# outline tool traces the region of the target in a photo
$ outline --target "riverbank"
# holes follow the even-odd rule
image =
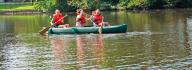
[[[24,2],[26,3],[0,3],[0,14],[31,14],[42,13],[39,11],[35,10],[35,5],[34,7],[33,3],[29,2],[28,3]]]
[[[0,14],[4,15],[8,15],[21,14],[36,14],[47,13],[45,12],[36,10],[35,7],[36,6],[32,3],[30,2],[28,3],[0,3]],[[161,10],[174,9],[192,9],[190,8],[170,8],[156,9],[124,9],[120,7],[111,7],[110,9],[106,8],[102,8],[101,6],[101,10],[104,11],[130,11],[134,12],[145,11],[152,11],[150,10],[155,11]],[[91,9],[83,9],[87,12],[91,12]],[[72,11],[66,11],[69,12],[75,12],[75,10],[70,10]]]
[[[36,10],[3,10],[5,11],[0,11],[0,15],[19,15],[32,14],[44,14],[49,12],[38,11]],[[126,10],[120,9],[106,10],[102,10],[103,12],[106,11],[114,11],[112,12],[117,11],[115,12],[123,11],[136,12],[145,12],[154,11],[154,12],[166,10],[168,11],[172,10],[170,11],[175,10],[179,11],[188,10],[192,10],[192,8],[179,8],[177,9],[156,9],[142,10]],[[75,11],[68,11],[67,14],[74,14]],[[89,13],[92,11],[90,10],[84,10],[85,12]]]
[[[7,15],[21,14],[40,14],[44,12],[33,10],[3,10],[5,11],[0,11],[0,14]]]
[[[25,2],[21,3],[0,3],[0,11],[5,11],[10,10],[14,11],[25,10],[34,10],[35,6],[32,4],[34,3],[28,2],[27,3]]]
[[[12,12],[16,11],[16,12],[20,11],[24,11],[31,12],[31,10],[35,11],[40,10],[46,12],[54,12],[55,9],[59,9],[59,10],[67,12],[72,11],[76,11],[76,9],[80,8],[86,10],[91,11],[89,10],[99,9],[103,11],[104,10],[110,11],[113,10],[137,10],[135,11],[139,10],[140,11],[144,10],[165,9],[169,9],[188,8],[192,8],[192,1],[190,0],[118,0],[114,1],[106,0],[98,0],[92,1],[88,0],[80,1],[76,0],[78,1],[72,0],[73,1],[61,0],[39,0],[32,2],[28,2],[10,3],[0,3],[0,11],[4,11],[6,14],[6,11],[12,11]]]

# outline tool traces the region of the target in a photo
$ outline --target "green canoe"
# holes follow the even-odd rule
[[[63,28],[59,28],[51,27],[50,29],[49,27],[48,34],[79,34],[94,33],[98,33],[99,27],[75,27]],[[106,26],[102,27],[102,33],[125,33],[127,30],[127,24],[121,24],[117,25],[111,26]]]

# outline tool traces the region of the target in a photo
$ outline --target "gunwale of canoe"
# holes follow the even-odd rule
[[[98,33],[99,27],[73,27],[63,28],[59,28],[51,27],[50,29],[49,27],[48,34],[85,34],[94,33]],[[120,25],[106,26],[102,27],[102,33],[106,34],[111,33],[125,33],[127,30],[127,24],[118,24]]]

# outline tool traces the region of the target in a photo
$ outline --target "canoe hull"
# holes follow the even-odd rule
[[[48,33],[51,34],[83,34],[94,33],[98,33],[99,27],[71,27],[67,28],[49,28]],[[108,26],[102,27],[102,33],[106,33],[104,34],[109,33],[125,33],[127,30],[127,24],[119,24],[121,25]]]

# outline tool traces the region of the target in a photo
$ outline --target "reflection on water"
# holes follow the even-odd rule
[[[76,39],[76,43],[77,49],[75,50],[77,50],[76,54],[78,63],[78,68],[81,68],[78,70],[84,70],[82,69],[81,69],[85,63],[85,55],[86,57],[85,53],[86,55],[85,49],[86,51],[85,46],[85,41],[81,36],[77,36]]]
[[[53,63],[55,67],[53,68],[56,69],[62,69],[63,68],[62,61],[64,61],[66,59],[65,56],[66,52],[65,54],[64,50],[66,46],[63,45],[65,44],[63,39],[57,38],[51,40],[53,55],[54,53],[54,57],[55,61],[54,59],[55,62]]]
[[[80,70],[96,68],[97,69],[103,67],[101,66],[103,55],[103,41],[102,35],[91,35],[91,37],[89,37],[82,35],[76,35],[75,38],[74,38],[70,41],[68,37],[59,37],[61,36],[54,37],[50,39],[52,47],[52,52],[53,50],[55,68],[53,69],[76,69]],[[70,45],[69,43],[74,41],[76,43],[75,47],[71,47],[71,49],[67,46]],[[65,67],[68,66],[69,64],[69,67]],[[68,53],[71,52],[71,54]],[[69,44],[67,45],[65,44]],[[74,58],[71,58],[72,57]]]
[[[41,70],[48,70],[46,69],[55,70],[61,70],[65,69],[74,70],[79,70],[102,69],[121,69],[126,70],[132,69],[151,70],[164,69],[162,70],[170,69],[170,70],[174,69],[178,70],[187,69],[191,69],[192,67],[191,43],[192,39],[191,27],[192,25],[192,18],[190,18],[192,10],[165,10],[161,11],[153,11],[131,12],[122,12],[124,11],[116,12],[103,12],[105,17],[105,21],[110,21],[111,25],[123,23],[128,23],[128,33],[112,34],[93,34],[71,35],[60,35],[40,36],[37,32],[43,27],[49,25],[49,19],[48,15],[43,14],[39,15],[1,15],[0,18],[0,69],[3,70],[20,70],[24,69]],[[75,22],[75,16],[68,16],[65,20],[73,26]],[[89,25],[90,21],[86,23]]]

